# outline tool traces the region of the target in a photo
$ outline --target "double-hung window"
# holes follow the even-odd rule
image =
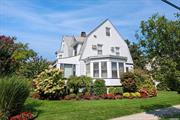
[[[102,44],[98,44],[97,47],[97,53],[98,55],[102,55],[102,47],[103,45]]]
[[[121,78],[124,72],[124,63],[119,63],[119,75]]]
[[[110,28],[108,27],[106,27],[106,36],[110,36]]]
[[[117,78],[117,62],[112,62],[112,78]]]
[[[98,78],[99,76],[99,63],[98,62],[94,62],[93,65],[93,77]]]
[[[86,75],[89,76],[90,76],[90,63],[86,64]]]
[[[119,50],[121,49],[119,47],[115,47],[116,49],[116,55],[119,56],[120,54]]]
[[[101,62],[101,77],[103,78],[107,78],[107,62]]]

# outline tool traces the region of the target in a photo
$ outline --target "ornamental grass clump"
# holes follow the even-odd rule
[[[65,80],[63,80],[63,72],[61,70],[57,69],[50,68],[52,69],[47,69],[39,74],[33,81],[34,89],[35,87],[35,92],[39,94],[41,99],[60,99],[63,95],[64,97],[65,91]]]
[[[30,87],[27,81],[23,78],[15,76],[11,77],[6,77],[0,78],[0,119],[4,120],[8,120],[11,116],[18,114],[22,110],[24,103],[28,96],[30,92]]]

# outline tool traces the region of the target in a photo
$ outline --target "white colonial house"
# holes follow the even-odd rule
[[[69,76],[74,75],[78,76],[85,75],[89,76],[95,79],[100,78],[100,79],[104,79],[106,83],[106,86],[119,86],[121,85],[120,78],[123,72],[125,72],[133,69],[133,61],[130,52],[126,43],[122,37],[117,30],[109,20],[108,19],[103,22],[87,35],[86,34],[85,32],[81,32],[81,36],[63,36],[60,48],[56,53],[57,56],[56,67],[64,70],[64,77],[68,78]]]

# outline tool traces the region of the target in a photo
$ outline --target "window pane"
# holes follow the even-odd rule
[[[86,65],[86,75],[88,75],[89,77],[90,73],[90,63],[89,63],[87,64]]]
[[[116,62],[112,62],[112,70],[117,70],[117,66]]]
[[[72,75],[73,75],[73,68],[72,64],[64,64],[64,77],[67,78]]]
[[[102,77],[106,78],[107,76],[107,62],[101,62],[101,77]]]
[[[126,68],[126,72],[129,72],[129,68],[127,66]]]
[[[110,36],[110,28],[106,27],[106,36]]]
[[[112,78],[117,78],[117,63],[116,62],[112,62]]]
[[[98,50],[98,55],[102,55],[102,50]]]
[[[124,64],[123,63],[119,63],[119,72],[120,78],[124,72]]]
[[[96,62],[94,63],[93,64],[93,76],[95,77],[99,77],[99,64],[100,63]]]

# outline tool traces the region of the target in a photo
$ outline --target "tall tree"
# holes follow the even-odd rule
[[[164,16],[160,16],[157,14],[155,14],[146,21],[142,21],[140,27],[140,31],[138,35],[139,42],[144,53],[148,61],[151,65],[153,74],[155,79],[160,81],[165,84],[171,89],[173,90],[177,90],[180,85],[180,34],[180,19],[179,14],[176,14],[175,19],[173,20],[169,20]]]
[[[129,40],[125,40],[127,44],[131,54],[134,64],[135,68],[139,68],[144,69],[145,65],[145,61],[146,63],[142,50],[140,48],[139,44],[138,43],[130,42]]]

